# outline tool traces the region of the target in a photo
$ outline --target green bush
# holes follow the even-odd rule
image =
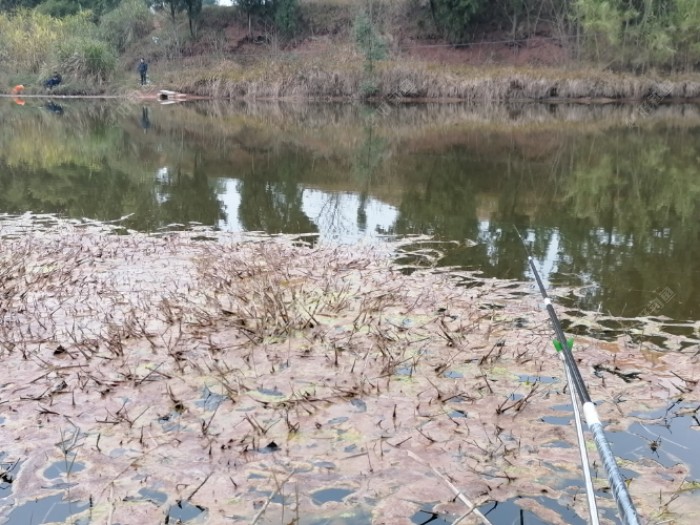
[[[387,46],[385,40],[379,35],[375,26],[375,22],[371,17],[369,10],[362,10],[357,16],[354,26],[354,34],[357,45],[361,49],[366,61],[366,69],[373,70],[373,62],[379,60],[386,58],[387,52]]]
[[[119,53],[123,53],[130,43],[143,37],[149,34],[153,26],[151,14],[145,4],[142,0],[123,0],[116,9],[112,10],[102,17],[99,27],[101,37],[112,45]]]
[[[69,38],[61,42],[56,51],[56,55],[51,68],[62,73],[64,77],[71,76],[76,79],[85,79],[101,83],[107,80],[115,69],[117,61],[116,56],[109,44],[90,37],[82,37],[78,35]]]
[[[289,40],[294,37],[299,29],[300,23],[300,13],[298,0],[276,0],[273,5],[274,13],[274,22],[277,30],[283,40]]]
[[[697,29],[700,25],[700,3],[696,0],[646,0],[642,2],[631,2],[620,0],[576,0],[574,7],[575,17],[583,31],[583,44],[588,56],[611,67],[645,71],[651,68],[676,69],[691,69],[700,63],[700,48]]]
[[[61,18],[76,14],[80,11],[80,4],[71,0],[47,0],[40,3],[36,8],[36,10],[44,14],[57,18]]]
[[[376,79],[372,78],[367,78],[362,80],[359,86],[360,97],[364,99],[376,96],[379,94],[379,87]]]
[[[80,51],[83,61],[81,65],[81,70],[85,73],[81,76],[91,77],[100,82],[106,81],[116,67],[117,60],[115,55],[107,44],[103,42],[94,40],[87,40],[82,45]]]
[[[453,42],[457,42],[461,40],[467,32],[470,23],[473,19],[488,3],[484,0],[433,0],[431,3],[432,10],[436,25],[446,38]]]
[[[6,71],[15,72],[21,71],[29,73],[38,73],[63,35],[63,25],[61,21],[36,11],[20,10],[12,14],[0,13],[0,50],[3,67]]]

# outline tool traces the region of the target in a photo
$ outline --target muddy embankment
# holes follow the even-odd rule
[[[0,354],[6,374],[0,385],[0,460],[3,470],[0,515],[17,524],[34,500],[73,501],[73,520],[83,515],[92,523],[160,523],[197,515],[206,523],[314,523],[323,518],[336,523],[406,524],[426,506],[450,522],[466,511],[440,476],[447,476],[473,503],[516,501],[550,524],[571,523],[566,512],[586,516],[564,372],[552,349],[549,323],[530,286],[492,280],[470,287],[456,285],[464,275],[415,268],[410,274],[399,269],[392,246],[313,246],[299,239],[216,234],[206,231],[148,236],[95,224],[15,218],[1,223],[0,284],[1,297]],[[689,412],[700,402],[698,359],[692,352],[664,352],[648,343],[604,342],[581,338],[577,342],[579,363],[608,431],[624,433],[646,412],[681,406]],[[641,460],[623,462],[633,498],[646,519],[681,524],[692,524],[699,499],[690,465]],[[595,471],[606,524],[614,513],[602,472]],[[414,249],[412,260],[429,259],[432,253]],[[461,523],[478,523],[472,514]]]

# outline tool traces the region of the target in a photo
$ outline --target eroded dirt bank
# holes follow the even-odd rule
[[[472,288],[457,286],[454,277],[425,270],[405,275],[394,264],[389,245],[331,247],[278,238],[200,233],[118,235],[105,226],[55,222],[41,228],[20,220],[0,224],[1,358],[5,374],[0,384],[0,450],[5,492],[0,494],[0,516],[11,516],[29,501],[62,493],[90,523],[161,523],[185,509],[206,523],[314,523],[323,518],[339,523],[403,524],[427,505],[451,521],[466,511],[431,467],[446,476],[476,504],[522,496],[518,503],[552,524],[567,522],[554,508],[571,507],[580,516],[586,516],[572,424],[551,424],[570,414],[563,370],[551,347],[549,325],[530,287],[492,280]],[[690,414],[700,401],[698,357],[691,352],[663,352],[649,344],[608,343],[578,338],[580,367],[609,431],[623,431],[639,420],[633,414],[662,409],[680,398]],[[624,463],[634,501],[648,522],[693,523],[699,496],[687,465],[664,466],[649,459]],[[639,374],[631,383],[614,373],[593,376],[593,366]],[[595,482],[602,494],[608,482],[600,476]],[[601,505],[610,511],[613,502],[603,497]],[[461,523],[478,523],[473,515]]]

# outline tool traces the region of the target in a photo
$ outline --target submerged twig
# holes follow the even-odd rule
[[[429,466],[432,471],[447,485],[454,494],[456,498],[466,505],[469,510],[469,514],[473,512],[485,525],[492,525],[486,516],[478,510],[478,509],[448,478],[433,466],[428,464],[414,453],[411,450],[406,453],[413,459],[424,466]]]
[[[255,525],[259,520],[265,512],[267,508],[272,501],[280,492],[284,486],[292,477],[296,473],[293,470],[285,479],[281,484],[278,484],[276,489],[270,495],[260,510],[251,522],[251,525]]]

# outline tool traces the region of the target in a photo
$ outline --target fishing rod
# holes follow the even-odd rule
[[[572,353],[572,343],[567,340],[551,301],[531,255],[524,240],[519,231],[515,228],[517,234],[520,239],[527,254],[529,265],[532,271],[543,299],[556,335],[555,347],[563,357],[568,380],[577,394],[582,407],[585,419],[589,429],[593,435],[598,453],[605,467],[613,496],[617,505],[620,516],[625,525],[640,525],[639,519],[625,482],[606,436],[595,405],[592,401]],[[591,498],[589,494],[589,507],[593,513],[596,504],[591,502]],[[579,410],[574,402],[575,413]],[[590,466],[584,465],[584,472]],[[597,522],[597,515],[591,518]],[[582,454],[582,460],[587,461]]]

